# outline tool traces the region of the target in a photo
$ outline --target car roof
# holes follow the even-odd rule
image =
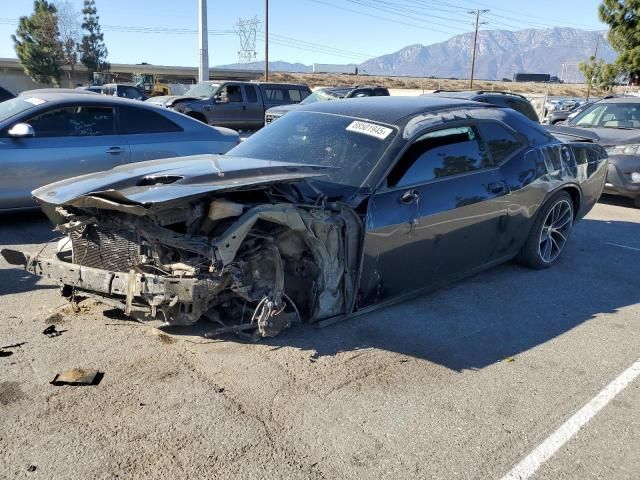
[[[620,97],[605,98],[597,102],[600,103],[640,103],[640,97],[632,96],[618,96]]]
[[[426,95],[431,95],[454,98],[473,99],[481,96],[484,97],[512,97],[523,99],[527,99],[522,95],[513,92],[497,91],[468,90],[437,90],[432,93]]]
[[[307,111],[329,113],[366,119],[391,124],[397,124],[402,118],[419,115],[426,112],[454,108],[476,107],[493,108],[489,105],[471,101],[432,96],[380,96],[378,97],[363,97],[355,99],[336,100],[327,102],[317,102],[306,105],[301,105],[297,111]]]
[[[56,88],[43,88],[39,89],[27,90],[20,93],[21,97],[33,96],[37,95],[39,96],[51,94],[57,94],[55,95],[66,94],[71,94],[92,95],[96,95],[96,92],[93,92],[86,89],[78,89]]]
[[[30,92],[24,92],[20,97],[27,98],[35,98],[43,100],[51,104],[74,102],[85,102],[89,101],[94,104],[97,103],[130,105],[140,106],[145,104],[139,101],[120,97],[101,95],[94,92],[72,90],[67,92],[54,92],[47,89],[39,91],[37,90]],[[149,106],[149,108],[158,108],[153,106]]]

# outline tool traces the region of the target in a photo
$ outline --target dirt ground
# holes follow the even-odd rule
[[[469,80],[430,79],[426,78],[398,77],[360,75],[299,74],[295,73],[273,72],[270,76],[270,81],[301,83],[308,85],[312,88],[320,86],[353,85],[378,85],[395,89],[422,90],[429,92],[436,89],[455,90],[466,90],[469,86]],[[586,97],[587,91],[587,84],[549,84],[529,82],[510,82],[475,80],[473,89],[486,90],[507,91],[522,94],[526,96],[535,95],[540,95],[544,96],[548,87],[550,96]],[[604,96],[607,92],[593,89],[591,93],[595,96]],[[617,86],[616,93],[622,93],[625,88]]]
[[[624,200],[608,199],[577,225],[563,260],[551,270],[533,272],[510,263],[415,300],[322,329],[302,325],[258,344],[236,336],[212,340],[202,338],[208,324],[162,332],[128,320],[88,300],[76,312],[60,297],[56,286],[0,261],[0,346],[5,354],[0,357],[0,478],[84,479],[239,478],[258,479],[411,478],[462,479],[499,478],[640,356],[640,212]],[[537,472],[538,479],[638,479],[640,475],[640,384],[635,380]],[[22,247],[36,254],[53,235],[40,214],[17,214],[0,218],[0,245]],[[51,386],[55,374],[73,367],[98,368],[105,375],[96,386]],[[61,335],[50,338],[41,332],[53,322]]]

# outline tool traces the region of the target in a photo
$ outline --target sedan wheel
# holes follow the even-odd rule
[[[534,269],[548,268],[558,260],[564,250],[573,226],[574,210],[572,199],[567,192],[560,192],[554,196],[544,205],[540,209],[530,233],[522,249],[516,258],[518,262]]]
[[[540,235],[538,254],[544,263],[553,263],[557,258],[565,247],[573,222],[573,210],[569,201],[563,199],[558,201],[548,213],[541,230]]]

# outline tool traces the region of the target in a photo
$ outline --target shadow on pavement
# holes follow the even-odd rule
[[[21,268],[10,267],[12,268],[0,269],[0,296],[9,294],[22,293],[28,291],[44,289],[58,289],[58,286],[44,283],[40,284],[42,279],[28,273]]]
[[[599,200],[599,203],[607,204],[608,205],[624,207],[628,208],[637,209],[634,205],[633,199],[626,197],[608,194],[603,194]]]
[[[38,244],[46,242],[60,235],[52,231],[52,225],[44,214],[39,210],[28,210],[11,213],[0,213],[0,245],[17,245]]]
[[[271,339],[262,339],[262,343],[278,348],[289,347],[315,351],[317,357],[368,348],[375,348],[427,360],[457,371],[482,368],[525,351],[550,340],[588,321],[597,321],[600,314],[613,313],[620,309],[640,302],[640,278],[630,264],[640,265],[640,253],[609,246],[599,236],[604,227],[610,237],[629,235],[638,228],[638,224],[626,222],[606,222],[585,219],[577,227],[563,259],[550,270],[534,271],[509,263],[422,297],[320,329],[307,325],[297,326]],[[187,329],[170,329],[172,334],[201,335],[213,326],[200,323]],[[225,336],[224,340],[244,343],[243,337]]]

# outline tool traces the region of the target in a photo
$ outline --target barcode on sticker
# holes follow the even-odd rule
[[[382,140],[386,139],[390,135],[393,130],[390,128],[366,122],[360,121],[353,121],[346,129],[347,131],[356,132],[375,137]]]

